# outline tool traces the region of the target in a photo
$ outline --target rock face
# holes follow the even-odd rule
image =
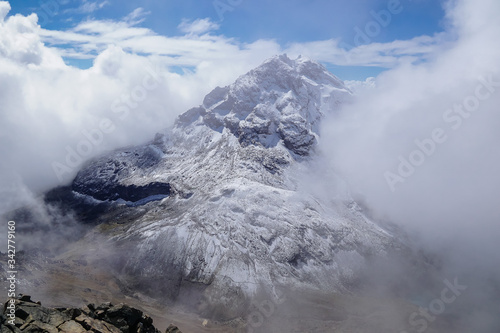
[[[103,201],[121,199],[125,201],[136,202],[155,196],[161,196],[166,197],[171,194],[171,188],[169,184],[153,182],[143,186],[130,185],[126,186],[118,184],[113,184],[109,187],[96,190],[96,188],[91,186],[94,184],[87,184],[76,181],[73,184],[73,190],[79,193],[92,196],[96,199]]]
[[[84,333],[88,332],[103,333],[160,333],[160,331],[153,326],[153,320],[141,311],[123,304],[113,305],[110,303],[105,303],[98,306],[91,304],[81,309],[69,308],[46,308],[42,306],[40,302],[32,302],[30,296],[24,295],[16,299],[9,299],[5,304],[3,313],[0,319],[0,333],[16,333],[20,332],[33,333]],[[181,332],[177,327],[173,326],[169,332]]]
[[[146,150],[131,164],[126,161],[99,161],[91,168],[86,168],[81,171],[73,182],[72,187],[74,191],[94,198],[101,201],[122,199],[123,201],[136,202],[154,196],[161,196],[165,197],[171,194],[171,187],[168,183],[156,182],[151,182],[143,185],[127,184],[122,184],[116,181],[127,177],[134,173],[137,168],[144,168],[156,164],[159,155],[154,151]],[[130,154],[124,150],[123,155]]]
[[[350,99],[351,94],[341,81],[316,62],[302,58],[292,60],[285,56],[277,56],[239,78],[230,86],[213,90],[199,107],[194,108],[179,116],[175,126],[145,145],[118,150],[93,161],[81,170],[74,181],[70,193],[85,211],[96,212],[104,200],[114,200],[113,207],[104,207],[107,226],[107,244],[111,244],[117,258],[115,268],[129,289],[159,298],[175,298],[187,288],[194,288],[202,294],[198,304],[216,318],[220,313],[230,318],[240,315],[249,302],[247,296],[255,295],[262,287],[270,298],[277,297],[276,285],[285,284],[293,288],[302,286],[344,292],[356,284],[357,270],[370,259],[404,247],[393,232],[369,219],[349,196],[319,197],[304,190],[300,182],[310,172],[309,165],[317,158],[316,143],[320,138],[320,121],[328,113],[334,113],[342,103]],[[135,193],[134,204],[122,204],[131,200],[131,193]],[[165,197],[158,197],[153,193],[162,193]],[[218,304],[226,307],[218,312]],[[88,238],[89,246],[95,240]]]
[[[177,125],[181,127],[187,127],[191,124],[205,125],[215,131],[223,132],[225,129],[236,137],[242,146],[253,145],[269,148],[281,144],[294,154],[301,156],[309,155],[317,140],[320,120],[325,113],[338,107],[341,103],[350,98],[350,93],[339,79],[332,75],[319,64],[303,58],[291,60],[285,54],[269,60],[262,65],[237,79],[234,84],[223,88],[218,87],[206,96],[201,106],[190,110],[178,118]]]

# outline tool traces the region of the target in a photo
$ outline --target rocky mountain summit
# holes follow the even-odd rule
[[[80,171],[70,186],[56,189],[47,194],[46,200],[64,210],[73,210],[82,221],[98,226],[80,241],[88,248],[107,248],[102,254],[127,290],[162,299],[186,299],[207,317],[233,318],[242,315],[249,305],[251,297],[263,292],[270,300],[280,298],[280,288],[320,288],[325,291],[345,292],[356,286],[361,271],[369,262],[394,252],[406,257],[408,251],[398,234],[370,219],[348,194],[331,198],[319,197],[304,188],[303,181],[311,172],[310,166],[317,158],[316,146],[321,137],[321,120],[326,114],[336,112],[341,104],[350,100],[351,94],[342,82],[318,63],[305,58],[289,59],[285,54],[270,59],[257,68],[240,77],[230,86],[214,89],[200,105],[179,116],[173,128],[157,135],[149,144],[117,150],[91,161]]]
[[[279,144],[283,145],[295,155],[303,156],[309,154],[318,138],[320,121],[324,114],[336,109],[341,103],[350,98],[350,93],[339,79],[332,75],[319,64],[301,57],[295,60],[289,59],[285,54],[271,59],[245,75],[238,78],[234,84],[223,88],[218,87],[206,96],[201,106],[192,109],[178,117],[177,128],[187,128],[191,125],[204,125],[220,133],[226,131],[234,135],[242,146],[255,145],[267,148],[274,147]]]
[[[141,311],[124,304],[114,305],[110,303],[104,303],[98,306],[90,304],[81,309],[71,308],[47,308],[42,306],[40,302],[34,302],[29,295],[22,295],[15,299],[10,299],[5,303],[3,313],[0,318],[0,333],[37,333],[41,332],[48,333],[85,333],[89,332],[100,333],[161,333],[153,325],[153,320]],[[176,326],[170,324],[165,333],[182,333]]]

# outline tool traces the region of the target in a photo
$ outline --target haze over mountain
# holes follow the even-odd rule
[[[146,59],[113,46],[98,55],[92,68],[83,72],[62,64],[53,50],[39,42],[40,33],[32,17],[8,17],[5,2],[0,3],[2,37],[31,34],[18,50],[1,57],[2,108],[1,212],[6,212],[31,203],[31,213],[16,211],[24,235],[19,249],[53,251],[70,267],[82,257],[109,269],[124,293],[182,299],[205,314],[229,317],[247,305],[243,296],[255,294],[278,300],[281,288],[308,288],[366,296],[376,292],[392,300],[402,298],[402,313],[386,321],[401,330],[408,326],[411,314],[438,302],[448,280],[468,288],[433,321],[426,321],[429,331],[498,332],[499,269],[497,256],[499,200],[498,112],[500,80],[498,37],[500,5],[496,0],[466,1],[446,1],[445,33],[420,38],[430,45],[420,58],[399,47],[413,43],[399,40],[384,59],[397,58],[399,65],[364,84],[357,82],[345,84],[307,58],[276,56],[224,88],[217,88],[203,98],[214,86],[230,84],[235,75],[255,67],[264,55],[283,52],[272,43],[258,50],[258,44],[219,74],[212,68],[189,77],[178,77],[161,69],[145,70]],[[110,115],[117,128],[59,180],[52,162],[66,164],[67,147],[75,151],[87,132],[99,127],[99,122]],[[124,91],[130,94],[146,77],[159,85],[148,93],[148,98],[121,123],[127,103],[116,99]],[[330,54],[332,42],[289,47],[294,53],[305,50],[323,60]],[[346,318],[371,302],[363,298],[351,304],[349,315],[341,321],[345,331],[354,330]],[[370,57],[359,50],[385,49],[388,45],[375,43],[352,50],[364,59]],[[230,311],[215,304],[218,300],[244,300]],[[310,312],[285,307],[289,314],[313,318],[319,309]],[[55,186],[70,185],[50,192],[43,203],[36,195]],[[335,304],[329,297],[310,304]],[[362,87],[354,96],[345,86]],[[24,285],[34,289],[34,282],[27,278]],[[176,118],[178,114],[201,102],[198,106]]]
[[[340,177],[332,179],[336,195],[330,198],[318,196],[302,180],[323,161],[317,150],[322,119],[328,114],[337,113],[342,104],[352,102],[352,94],[342,82],[318,63],[302,57],[293,60],[282,54],[270,59],[224,88],[217,87],[205,97],[202,105],[189,110],[178,117],[174,127],[156,135],[154,140],[144,145],[120,149],[90,161],[80,170],[70,186],[55,188],[45,195],[45,204],[17,211],[9,218],[25,221],[18,229],[24,236],[18,246],[29,253],[26,262],[34,261],[33,267],[47,261],[45,254],[57,255],[58,262],[70,267],[82,262],[98,268],[97,273],[88,273],[90,279],[99,279],[105,266],[125,294],[168,304],[175,302],[214,320],[242,320],[248,326],[252,319],[248,317],[254,303],[264,294],[264,302],[283,302],[286,297],[292,300],[286,307],[308,300],[314,304],[318,297],[308,293],[322,292],[330,296],[356,294],[368,290],[366,276],[376,285],[378,279],[371,267],[383,264],[387,270],[401,262],[399,280],[386,286],[392,297],[410,297],[426,283],[432,284],[436,267],[407,240],[404,232],[394,226],[373,221],[350,196]],[[347,327],[357,320],[350,314],[358,305],[336,307],[336,302],[328,305],[338,311],[348,311],[336,325]],[[404,318],[413,305],[408,302],[396,321],[391,320],[379,327],[404,327]],[[23,283],[31,294],[35,288],[34,281],[38,281],[36,268]],[[308,326],[331,320],[328,316],[324,319],[310,319]],[[304,293],[304,300],[295,300],[291,290]],[[279,323],[284,319],[280,316],[268,323]],[[53,287],[51,293],[61,293],[57,285]],[[386,315],[374,313],[375,319]],[[392,300],[385,306],[392,308]],[[363,330],[371,325],[362,324]]]
[[[272,58],[225,88],[217,88],[205,97],[203,104],[179,116],[173,129],[155,137],[154,141],[142,146],[121,149],[90,162],[78,174],[71,187],[72,192],[49,194],[49,201],[67,200],[71,197],[80,203],[69,203],[86,214],[98,205],[111,205],[104,214],[86,222],[105,222],[111,228],[120,227],[108,236],[112,243],[121,244],[134,253],[119,269],[130,288],[140,290],[151,280],[157,287],[151,296],[178,294],[186,283],[195,283],[205,290],[202,295],[211,306],[226,306],[231,299],[231,311],[241,311],[237,304],[246,302],[246,296],[254,296],[261,288],[271,293],[278,286],[322,286],[325,290],[340,291],[355,283],[360,270],[371,257],[383,256],[404,246],[396,235],[371,221],[347,194],[326,201],[300,189],[300,179],[309,169],[309,163],[316,154],[320,123],[325,114],[337,111],[339,105],[351,99],[351,94],[339,80],[318,63],[304,58],[293,60],[284,55]]]

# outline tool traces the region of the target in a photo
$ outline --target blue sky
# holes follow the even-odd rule
[[[183,22],[194,22],[200,19],[206,19],[214,26],[203,33],[224,38],[238,45],[250,44],[260,40],[271,40],[280,46],[285,51],[292,45],[319,41],[338,40],[345,49],[364,44],[388,43],[399,40],[410,40],[421,35],[434,36],[444,30],[444,13],[442,1],[430,0],[353,0],[346,1],[318,0],[275,0],[271,2],[262,0],[182,0],[164,0],[160,1],[148,0],[132,1],[126,0],[19,0],[11,2],[11,15],[18,13],[25,15],[37,13],[41,27],[49,31],[70,31],[83,22],[119,22],[134,12],[138,15],[128,27],[147,28],[150,34],[160,35],[172,38],[185,36],[186,32],[178,27]],[[367,77],[376,75],[392,65],[366,62],[343,63],[316,56],[332,71],[343,79],[351,79],[362,80]],[[103,49],[102,48],[83,54],[64,54],[65,63],[85,69],[92,66],[94,57]],[[390,14],[390,23],[385,26],[378,23],[373,13],[387,12],[391,5],[400,10],[396,14]],[[59,36],[57,41],[46,39],[45,44],[74,50],[75,39],[62,40]],[[172,66],[173,71],[182,72],[182,68],[192,68],[190,64],[180,63]],[[374,24],[380,26],[370,36],[360,37],[359,31],[366,33],[368,27],[377,28]],[[137,49],[124,49],[134,54]],[[142,51],[147,54],[148,50]]]

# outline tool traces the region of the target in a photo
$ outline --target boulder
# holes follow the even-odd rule
[[[177,326],[175,326],[172,324],[170,324],[167,328],[165,332],[166,333],[182,333]]]
[[[90,304],[81,309],[71,308],[47,308],[42,306],[40,302],[32,302],[30,295],[21,295],[15,299],[9,299],[0,317],[0,333],[84,333],[88,332],[99,333],[160,333],[160,331],[153,326],[153,319],[139,310],[131,307],[125,304],[114,305],[108,302],[97,306]],[[12,301],[15,305],[15,318],[10,318],[7,306]],[[167,328],[167,332],[182,332],[176,327],[172,325]]]
[[[59,331],[62,333],[86,333],[87,331],[85,328],[78,323],[72,320],[65,322],[58,327]]]

